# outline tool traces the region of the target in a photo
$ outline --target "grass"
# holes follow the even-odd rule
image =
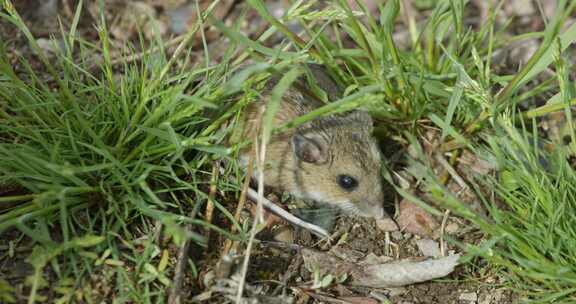
[[[542,143],[537,143],[537,129],[531,131],[514,128],[509,118],[501,117],[497,119],[498,130],[495,136],[487,137],[487,145],[474,147],[474,152],[482,157],[494,160],[498,167],[498,173],[493,177],[477,176],[470,184],[488,212],[487,218],[470,210],[469,205],[461,201],[441,184],[431,171],[424,169],[420,171],[427,181],[426,185],[434,195],[434,202],[441,206],[449,209],[473,223],[486,233],[486,239],[478,245],[461,244],[471,254],[467,257],[480,256],[498,269],[506,269],[501,273],[506,279],[506,285],[519,293],[523,301],[542,303],[570,303],[576,300],[574,256],[576,244],[573,240],[576,232],[572,212],[576,206],[576,189],[574,185],[575,171],[567,159],[567,155],[562,148],[547,152]]]
[[[253,41],[238,31],[241,20],[229,27],[209,16],[217,0],[183,38],[175,53],[169,56],[160,38],[121,50],[123,54],[154,48],[158,51],[143,54],[142,60],[114,62],[108,30],[103,17],[97,28],[100,40],[95,43],[77,37],[76,30],[82,9],[81,1],[71,25],[60,34],[65,46],[51,58],[42,51],[8,0],[0,17],[25,34],[44,71],[36,71],[27,59],[21,58],[16,71],[7,57],[6,44],[0,40],[0,185],[18,185],[22,190],[0,196],[0,234],[15,230],[24,237],[11,246],[35,246],[29,258],[36,272],[30,281],[29,303],[43,300],[38,290],[45,286],[44,270],[48,268],[57,280],[62,301],[75,297],[80,301],[93,297],[87,277],[102,272],[119,301],[156,302],[164,298],[164,291],[170,284],[166,250],[155,241],[161,227],[177,245],[188,239],[201,248],[208,246],[205,230],[214,230],[228,239],[247,240],[247,229],[232,216],[241,182],[231,182],[228,176],[241,176],[234,159],[236,148],[224,145],[244,105],[258,97],[258,82],[268,74],[281,71],[286,74],[274,93],[281,94],[298,74],[307,72],[298,64],[311,61],[322,62],[345,91],[345,96],[283,126],[272,126],[269,118],[262,128],[265,138],[274,132],[301,124],[316,117],[361,107],[369,109],[376,120],[377,137],[393,136],[406,143],[429,128],[442,129],[440,150],[456,152],[464,147],[480,155],[491,154],[499,161],[499,176],[493,179],[485,177],[475,182],[491,190],[491,197],[479,192],[491,214],[489,219],[478,217],[457,200],[429,170],[426,181],[437,196],[438,204],[470,220],[486,233],[489,241],[469,251],[502,268],[508,284],[531,301],[567,301],[575,299],[574,236],[571,213],[574,209],[574,173],[560,152],[549,154],[531,143],[523,126],[534,124],[535,118],[561,109],[571,118],[569,107],[574,102],[574,86],[567,76],[571,63],[563,59],[562,53],[576,38],[576,24],[559,33],[576,2],[559,1],[559,14],[549,21],[544,32],[505,37],[505,29],[495,28],[495,15],[501,6],[492,7],[488,20],[477,29],[465,26],[466,4],[457,0],[439,0],[421,27],[412,15],[400,16],[400,1],[388,0],[375,17],[359,1],[360,11],[353,11],[348,1],[339,0],[319,12],[310,2],[296,1],[281,19],[272,18],[261,0],[248,0],[248,4],[273,26]],[[540,48],[519,71],[500,75],[493,71],[492,55],[509,41],[519,41],[542,37]],[[205,60],[192,66],[187,48],[198,33],[202,34],[208,19],[231,43],[218,64],[211,64],[210,51],[204,49]],[[410,42],[408,47],[398,47],[393,36],[395,21],[400,18],[409,26]],[[516,106],[558,92],[545,106],[518,114]],[[552,62],[558,76],[538,80],[539,85],[529,84]],[[202,213],[209,199],[215,204],[218,222],[208,220]],[[227,159],[223,178],[212,177],[218,159]],[[326,95],[313,84],[310,94],[326,101]],[[294,34],[286,24],[297,23],[303,32]],[[268,45],[278,34],[283,37],[277,48]],[[211,184],[225,194],[214,196],[209,189]],[[237,74],[246,59],[255,61]],[[198,260],[190,260],[194,274]],[[343,36],[351,37],[352,44],[344,43]],[[504,203],[505,209],[496,208],[496,202]],[[541,157],[548,160],[546,167],[540,163]],[[95,55],[101,55],[101,62],[94,62]]]
[[[164,297],[159,291],[165,284],[166,269],[160,269],[161,248],[153,241],[159,232],[156,222],[161,223],[166,234],[178,244],[187,238],[200,246],[207,246],[204,229],[215,230],[232,239],[243,239],[243,229],[234,235],[226,229],[205,221],[200,213],[207,201],[211,167],[216,159],[227,157],[227,150],[222,144],[224,132],[216,129],[202,135],[203,130],[210,127],[211,118],[202,114],[206,108],[216,108],[228,100],[214,97],[221,92],[220,83],[227,73],[223,65],[192,68],[176,63],[187,58],[185,47],[196,32],[191,31],[170,60],[161,47],[158,53],[144,55],[141,62],[120,64],[121,76],[116,78],[117,67],[112,67],[107,28],[101,23],[98,29],[101,40],[96,46],[77,38],[74,32],[82,9],[80,5],[69,33],[62,33],[64,48],[53,58],[47,58],[35,42],[17,13],[6,2],[1,17],[25,34],[46,71],[34,71],[26,59],[20,59],[21,72],[16,72],[6,56],[5,45],[0,45],[0,92],[1,106],[0,147],[0,185],[16,184],[22,187],[21,193],[2,197],[3,210],[0,216],[0,233],[15,227],[35,244],[30,260],[36,270],[30,292],[30,301],[41,300],[36,293],[45,266],[49,265],[59,279],[74,278],[73,286],[83,286],[85,278],[102,264],[113,266],[107,269],[114,283],[109,283],[126,299],[145,302]],[[232,193],[238,188],[222,179],[216,183],[218,188]],[[93,69],[91,60],[95,54],[101,54],[104,60]],[[229,212],[220,213],[241,229]],[[69,293],[62,294],[62,299],[73,296],[75,291],[69,288]],[[214,202],[219,210],[226,211],[217,198]],[[150,237],[135,243],[143,234]],[[185,223],[196,228],[184,230]],[[135,50],[128,48],[122,52],[129,54]],[[157,40],[151,47],[162,44]],[[15,244],[22,247],[29,242]]]

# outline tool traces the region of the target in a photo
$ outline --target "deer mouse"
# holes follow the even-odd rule
[[[298,127],[272,136],[266,147],[264,178],[265,185],[303,199],[309,199],[338,208],[351,215],[357,215],[379,219],[386,215],[383,206],[384,198],[381,175],[382,164],[380,151],[375,140],[372,136],[373,124],[370,114],[361,110],[356,110],[349,113],[316,118]],[[322,103],[304,94],[293,85],[284,94],[273,122],[274,126],[279,126],[313,110],[320,107]],[[249,104],[240,120],[242,127],[241,140],[253,139],[259,124],[259,110],[267,104],[271,90],[279,79],[270,78],[262,95],[263,99]],[[340,91],[337,85],[320,65],[311,64],[307,66],[316,84],[325,91],[330,100],[338,99]],[[247,165],[250,153],[250,148],[240,151],[240,161],[243,166]],[[298,84],[307,87],[305,80],[299,79]],[[255,173],[253,178],[258,179]]]

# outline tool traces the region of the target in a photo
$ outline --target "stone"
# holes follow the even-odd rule
[[[459,300],[469,302],[475,302],[478,300],[478,296],[476,292],[468,292],[460,294],[459,299]]]
[[[418,239],[420,240],[416,240],[416,244],[421,252],[422,252],[423,256],[428,257],[439,257],[440,255],[440,248],[439,243],[433,240],[429,239]]]
[[[379,229],[385,232],[394,232],[399,230],[399,228],[397,224],[390,218],[382,218],[384,219],[380,219],[376,220],[376,224]]]

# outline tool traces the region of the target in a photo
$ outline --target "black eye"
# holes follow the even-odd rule
[[[348,191],[352,191],[354,189],[358,186],[358,181],[354,178],[348,175],[338,175],[337,178],[337,182],[340,187]]]

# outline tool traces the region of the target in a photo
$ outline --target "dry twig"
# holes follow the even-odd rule
[[[257,227],[259,223],[263,222],[263,212],[262,201],[264,198],[264,174],[263,170],[266,151],[266,143],[264,140],[258,147],[258,135],[256,134],[253,144],[261,149],[255,154],[258,173],[258,183],[257,204],[256,213],[251,228],[249,240],[245,251],[240,280],[238,283],[238,288],[236,296],[236,303],[240,304],[242,299],[243,292],[248,269],[249,260],[255,237],[257,231]],[[261,116],[263,111],[261,111],[259,116]]]
[[[441,256],[446,256],[446,252],[444,238],[445,230],[447,222],[448,219],[450,214],[450,210],[446,210],[444,214],[443,219],[441,224],[440,235],[440,252]]]

